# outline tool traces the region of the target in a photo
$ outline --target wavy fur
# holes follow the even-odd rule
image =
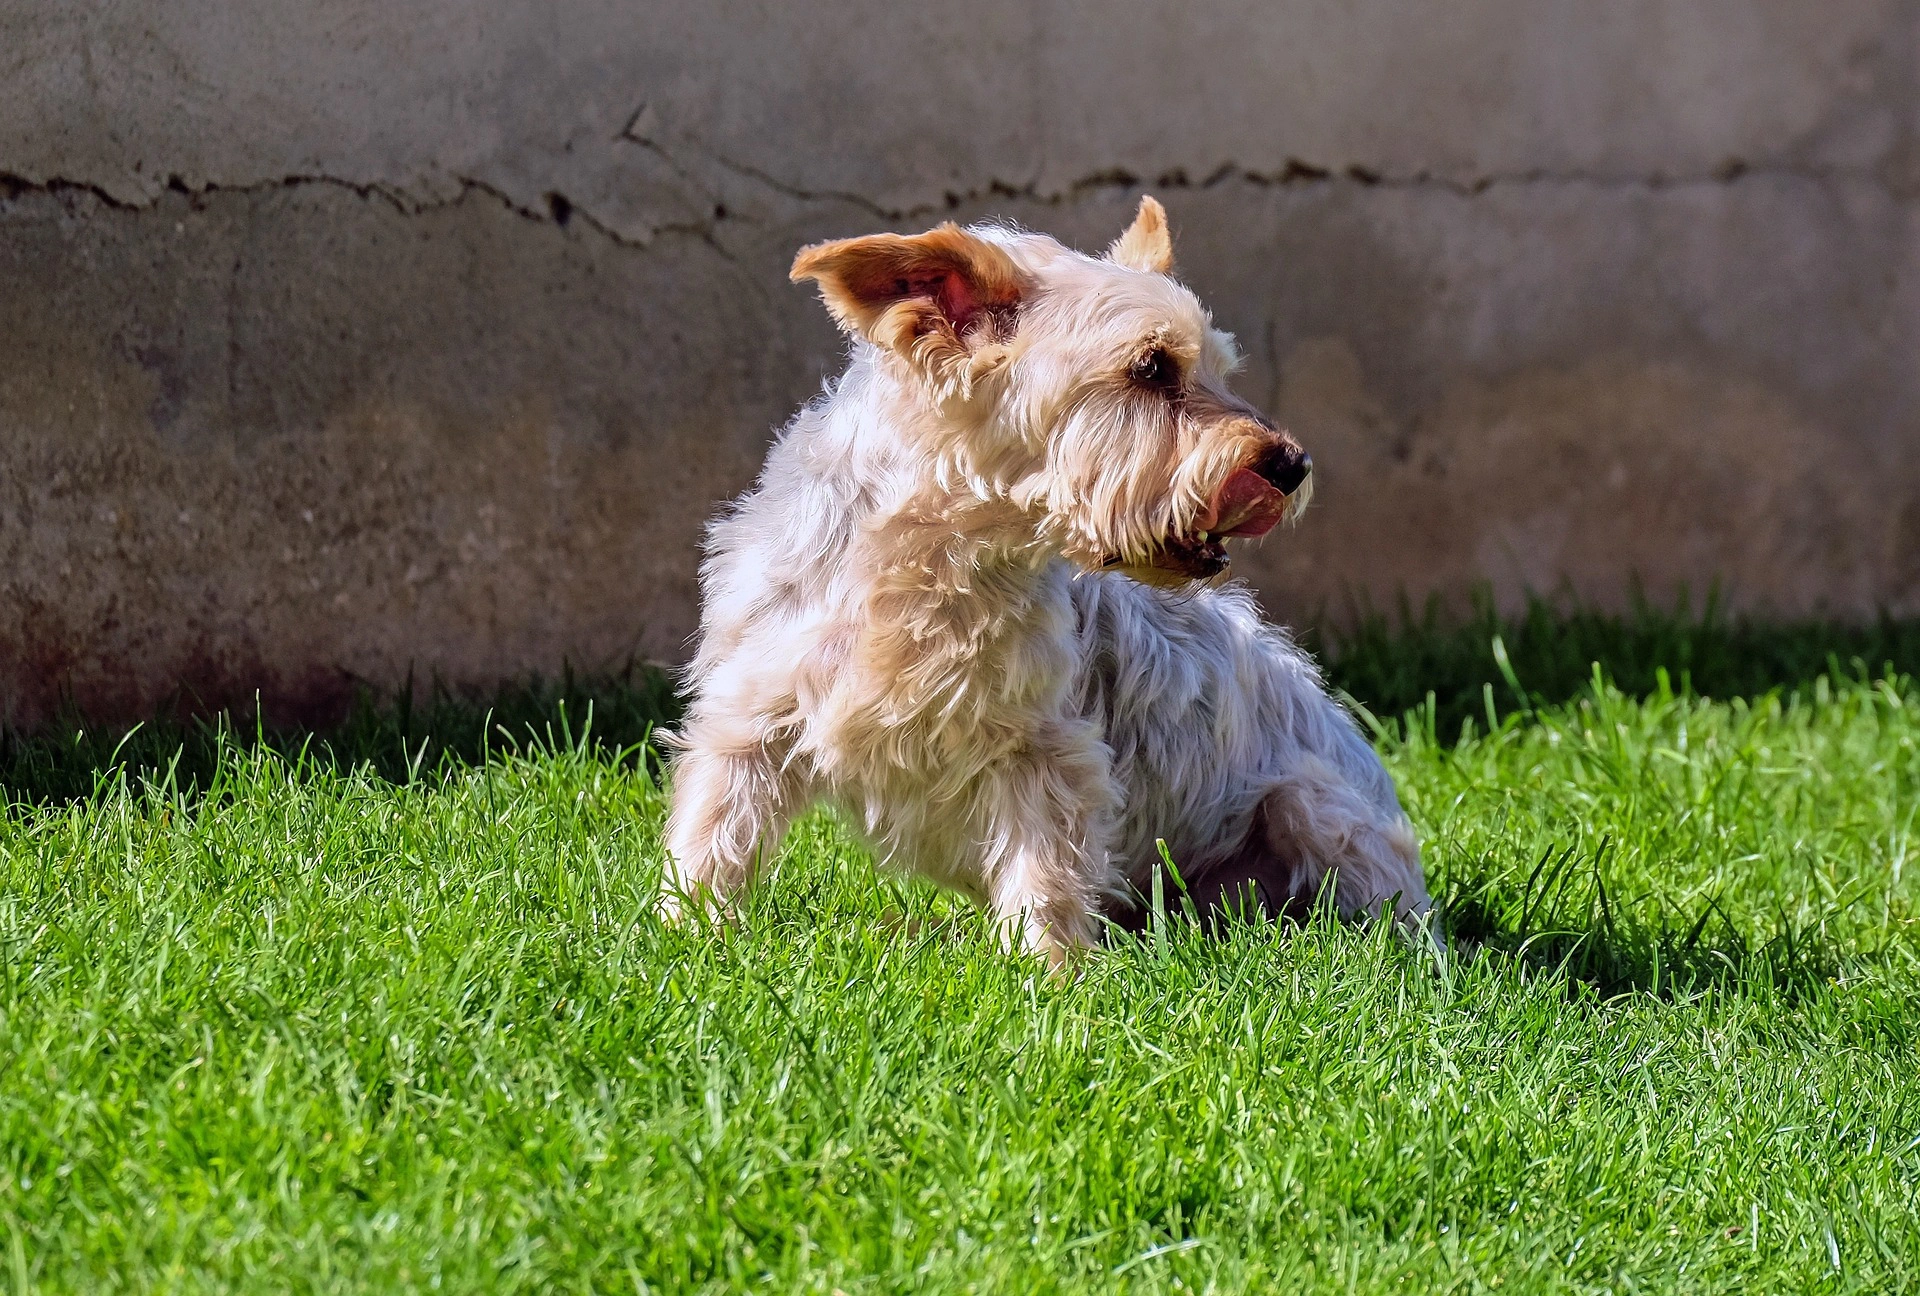
[[[1098,941],[1103,916],[1125,920],[1158,866],[1155,840],[1164,838],[1197,895],[1251,882],[1270,913],[1310,900],[1328,879],[1343,911],[1421,914],[1428,906],[1416,842],[1381,763],[1306,659],[1235,584],[1182,578],[1224,482],[1235,471],[1305,456],[1225,385],[1238,354],[1170,270],[1164,215],[1152,201],[1106,259],[1080,255],[1045,237],[991,226],[847,240],[802,251],[794,277],[813,279],[854,340],[849,368],[781,432],[756,486],[710,527],[699,647],[686,677],[693,698],[674,761],[666,909],[677,914],[689,899],[723,903],[747,886],[793,813],[824,799],[861,827],[883,865],[921,874],[990,906],[1019,945],[1059,958]]]

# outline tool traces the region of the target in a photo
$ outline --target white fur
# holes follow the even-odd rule
[[[1164,275],[1070,252],[1042,236],[982,228],[948,232],[940,248],[997,247],[1018,267],[1019,306],[998,323],[941,330],[917,316],[911,343],[870,342],[857,323],[850,367],[777,438],[758,484],[712,525],[702,577],[705,601],[688,718],[676,740],[665,908],[676,914],[689,896],[724,902],[749,883],[794,813],[825,799],[862,829],[883,865],[920,874],[992,908],[1024,947],[1060,956],[1098,940],[1102,915],[1121,915],[1152,878],[1162,837],[1189,882],[1251,862],[1268,887],[1310,900],[1330,871],[1338,907],[1354,914],[1391,902],[1403,917],[1428,908],[1417,848],[1385,770],[1305,656],[1261,617],[1243,587],[1196,581],[1161,589],[1100,565],[1147,571],[1159,546],[1199,517],[1223,478],[1279,434],[1224,388],[1235,355],[1189,292]],[[1191,395],[1159,403],[1126,384],[1127,356],[1147,344],[1176,349]]]

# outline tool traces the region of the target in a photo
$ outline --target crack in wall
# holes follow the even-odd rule
[[[1647,190],[1732,185],[1751,179],[1786,179],[1814,184],[1869,183],[1906,202],[1914,198],[1872,171],[1854,168],[1753,163],[1730,157],[1707,174],[1645,175],[1541,169],[1488,173],[1463,179],[1421,171],[1396,176],[1355,163],[1339,169],[1289,157],[1278,169],[1259,170],[1224,161],[1198,179],[1181,167],[1150,177],[1119,166],[1092,171],[1050,190],[1033,181],[1017,184],[996,177],[977,187],[947,191],[937,200],[890,206],[858,193],[801,186],[701,145],[701,155],[728,173],[796,203],[848,205],[882,221],[914,221],[996,198],[1056,208],[1100,192],[1213,190],[1235,182],[1255,188],[1339,186],[1407,191],[1433,190],[1467,198],[1513,187],[1587,185],[1607,189],[1642,188]],[[120,197],[99,183],[59,176],[35,178],[0,170],[0,202],[28,193],[81,195],[117,211],[153,210],[169,193],[195,200],[225,194],[252,195],[283,189],[313,186],[341,189],[367,201],[383,201],[402,214],[414,215],[460,205],[476,194],[492,199],[522,219],[566,229],[576,222],[618,246],[644,250],[661,236],[686,235],[701,240],[731,262],[735,258],[714,236],[721,224],[752,219],[730,209],[694,171],[657,141],[635,132],[632,120],[615,138],[650,151],[702,198],[710,215],[703,220],[653,223],[644,235],[628,232],[558,190],[545,191],[542,204],[528,203],[492,182],[468,176],[454,176],[459,191],[450,197],[422,198],[388,182],[356,180],[322,173],[295,173],[239,183],[219,181],[191,183],[175,173],[167,176],[164,187],[144,202]]]
[[[1755,165],[1738,158],[1726,159],[1710,173],[1690,175],[1635,175],[1541,169],[1490,173],[1463,179],[1423,171],[1394,176],[1357,164],[1338,169],[1290,158],[1280,167],[1266,172],[1224,162],[1197,181],[1183,167],[1165,171],[1151,178],[1122,168],[1111,168],[1078,178],[1058,189],[1043,192],[1035,183],[1016,185],[995,178],[982,188],[945,194],[943,203],[923,203],[901,208],[884,208],[865,199],[852,199],[877,214],[894,219],[921,216],[998,196],[1054,207],[1078,200],[1089,193],[1110,189],[1175,191],[1216,189],[1234,181],[1260,188],[1348,185],[1393,190],[1434,190],[1471,198],[1498,188],[1583,185],[1612,190],[1640,187],[1654,192],[1670,188],[1728,186],[1746,179],[1787,179],[1816,184],[1862,183],[1892,190],[1883,179],[1870,171],[1836,167],[1805,167],[1771,164]],[[833,193],[813,193],[764,177],[786,194],[816,200],[844,197]]]
[[[460,192],[447,198],[419,199],[387,183],[358,181],[324,174],[293,174],[241,183],[212,181],[192,185],[177,175],[169,175],[162,191],[146,202],[120,198],[100,184],[57,176],[39,180],[0,170],[0,201],[12,201],[26,193],[81,195],[117,211],[138,212],[154,210],[169,193],[193,200],[226,195],[257,195],[281,189],[320,187],[343,190],[365,201],[383,201],[404,216],[461,206],[475,193],[494,200],[522,219],[565,228],[577,219],[598,234],[622,246],[644,248],[651,241],[633,237],[604,222],[557,191],[545,193],[546,210],[526,204],[492,183],[467,177],[456,177]],[[705,231],[670,222],[653,227],[655,234]]]

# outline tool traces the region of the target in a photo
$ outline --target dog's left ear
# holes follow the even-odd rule
[[[816,281],[826,306],[845,330],[908,356],[938,349],[941,343],[964,350],[973,335],[1019,304],[1025,285],[1019,268],[1004,249],[949,222],[919,236],[881,234],[811,245],[798,252],[789,277],[795,282]]]
[[[1173,266],[1173,252],[1167,215],[1163,206],[1150,195],[1143,195],[1134,222],[1109,248],[1107,258],[1122,266],[1144,272],[1169,274]]]

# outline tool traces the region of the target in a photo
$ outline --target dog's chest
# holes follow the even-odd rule
[[[1075,662],[1074,615],[1064,583],[1051,571],[1012,575],[987,573],[968,589],[925,600],[867,601],[862,615],[839,628],[839,650],[819,662],[802,691],[813,699],[802,708],[812,754],[841,780],[948,788],[971,781],[1031,743],[1038,732],[1070,713]]]

